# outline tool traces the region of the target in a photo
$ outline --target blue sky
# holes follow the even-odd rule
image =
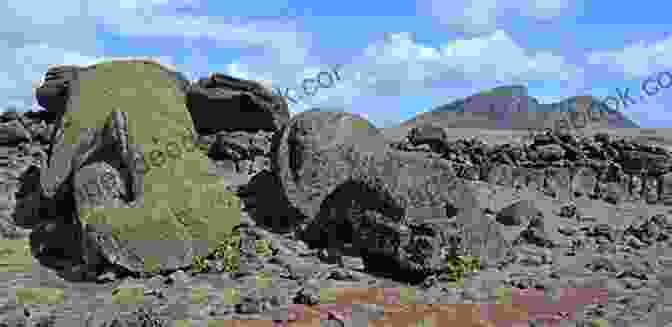
[[[641,95],[641,82],[662,72],[672,72],[672,35],[669,22],[672,5],[667,1],[623,2],[595,0],[589,2],[560,0],[492,0],[340,1],[266,1],[132,0],[111,1],[63,0],[52,2],[29,0],[5,0],[0,5],[0,54],[5,57],[0,66],[0,107],[14,106],[21,110],[37,106],[33,96],[33,86],[39,85],[49,65],[70,64],[85,65],[112,58],[141,56],[157,58],[162,63],[173,66],[193,80],[218,72],[261,81],[274,88],[295,88],[301,92],[301,80],[340,64],[342,79],[332,88],[318,90],[316,95],[289,107],[293,113],[313,107],[333,107],[363,115],[380,127],[391,126],[437,106],[488,88],[512,84],[528,85],[530,94],[544,102],[553,102],[573,95],[617,96],[616,89],[630,88],[631,95]],[[643,127],[664,128],[672,125],[672,86],[629,106],[616,108]]]

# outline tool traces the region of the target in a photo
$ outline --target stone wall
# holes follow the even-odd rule
[[[494,146],[477,139],[452,141],[448,142],[433,129],[431,137],[419,138],[419,129],[410,133],[406,140],[392,145],[397,149],[404,151],[422,152],[445,159],[456,168],[460,177],[521,189],[528,188],[562,200],[571,200],[578,197],[588,197],[613,203],[628,202],[644,202],[648,204],[672,205],[672,155],[665,149],[647,144],[637,143],[630,139],[598,134],[591,138],[580,138],[576,136],[550,131],[534,136],[530,144],[509,144]]]

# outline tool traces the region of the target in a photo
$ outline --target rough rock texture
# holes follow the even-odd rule
[[[76,208],[87,238],[94,241],[109,261],[134,272],[145,273],[190,266],[195,255],[206,255],[238,222],[238,202],[225,188],[220,179],[209,175],[210,164],[204,153],[195,150],[193,143],[193,128],[178,81],[158,64],[132,60],[104,63],[80,70],[78,78],[71,83],[67,110],[61,122],[62,127],[54,142],[54,150],[42,180],[42,191],[46,198],[53,199],[82,191],[77,181],[96,180],[95,176],[82,177],[92,163],[105,162],[120,175],[119,196],[115,197],[99,190],[88,197],[75,196]],[[91,105],[103,97],[110,107],[92,110]],[[123,78],[138,81],[139,85],[118,84]],[[147,130],[146,124],[158,124],[162,127],[156,131]],[[133,97],[133,103],[129,102],[128,92],[143,96]],[[142,92],[150,79],[152,91]],[[167,201],[164,192],[176,195]]]
[[[272,146],[272,162],[273,170],[281,179],[283,188],[290,202],[310,219],[315,218],[322,202],[337,187],[352,178],[355,168],[351,165],[360,163],[348,162],[342,158],[350,146],[357,153],[370,153],[371,158],[385,158],[387,145],[375,127],[361,117],[343,112],[336,112],[313,109],[296,116],[274,138]],[[336,147],[343,144],[341,148]]]
[[[7,123],[3,123],[0,127],[0,144],[7,145],[17,145],[23,142],[30,141],[31,134],[20,122],[15,120]]]
[[[51,114],[53,118],[60,116],[64,113],[69,94],[69,89],[71,81],[75,79],[78,72],[82,67],[69,65],[67,66],[57,66],[50,68],[47,72],[44,81],[40,87],[36,89],[36,98],[39,105],[47,109],[47,112]]]
[[[313,241],[326,240],[327,247],[337,247],[336,242],[343,242],[344,235],[353,235],[352,243],[361,252],[367,266],[381,266],[379,257],[394,258],[399,264],[403,263],[416,273],[426,267],[436,268],[436,264],[422,263],[412,260],[413,255],[396,250],[406,248],[400,233],[414,224],[415,217],[409,217],[409,209],[427,209],[439,212],[449,206],[457,210],[456,222],[465,228],[465,252],[469,254],[482,254],[484,259],[495,261],[502,258],[507,248],[497,230],[498,225],[492,225],[484,216],[474,193],[465,182],[459,179],[449,165],[439,160],[404,154],[390,149],[375,128],[361,117],[343,112],[314,109],[295,116],[274,140],[273,169],[282,181],[283,190],[290,202],[307,217],[308,232]],[[447,247],[446,241],[436,241]],[[311,226],[318,231],[310,232]],[[496,247],[490,245],[501,241]],[[438,252],[441,247],[437,247],[433,250]],[[434,237],[440,237],[438,231]]]
[[[446,140],[446,132],[441,128],[428,124],[413,128],[409,134],[409,141],[415,146],[425,144],[429,145],[433,149],[440,150],[440,148]]]
[[[534,202],[529,200],[521,200],[523,201],[518,201],[504,208],[497,213],[496,217],[496,221],[506,226],[520,226],[528,224],[532,219],[542,215],[541,211],[534,206]]]
[[[536,190],[565,201],[581,197],[593,197],[613,202],[613,195],[608,199],[603,198],[609,194],[624,193],[617,198],[627,201],[645,201],[651,203],[663,203],[664,176],[672,171],[672,154],[665,148],[635,141],[624,137],[620,138],[598,133],[592,138],[581,137],[556,131],[548,130],[541,134],[534,135],[531,142],[517,145],[508,144],[492,146],[480,141],[472,140],[444,141],[442,146],[435,146],[429,149],[415,145],[409,140],[413,137],[410,133],[404,141],[391,144],[397,150],[426,154],[428,150],[449,161],[455,166],[459,176],[466,179],[487,181],[492,184]],[[607,184],[612,182],[623,185],[621,191],[616,192],[615,186],[608,186],[612,191],[606,192]],[[474,170],[479,170],[481,174],[473,174]]]
[[[191,85],[187,94],[187,106],[191,114],[197,132],[212,134],[220,131],[243,130],[255,131],[260,129],[274,131],[280,128],[289,118],[288,106],[284,98],[274,95],[258,82],[240,79],[222,74],[214,74],[207,78],[203,78],[195,84]]]

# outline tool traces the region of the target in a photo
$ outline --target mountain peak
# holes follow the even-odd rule
[[[518,130],[556,128],[558,120],[566,120],[579,119],[581,124],[575,128],[596,128],[600,126],[610,128],[639,128],[639,126],[618,111],[613,110],[593,96],[585,95],[570,97],[555,103],[540,103],[536,98],[529,96],[527,88],[522,85],[510,85],[498,87],[456,100],[451,103],[437,107],[429,111],[420,114],[398,126],[404,130],[420,124],[430,123],[447,128],[509,129]],[[591,117],[586,117],[592,110]],[[599,119],[593,121],[598,115]]]
[[[528,96],[528,91],[526,86],[522,85],[510,85],[506,86],[501,86],[485,91],[479,93],[473,96],[490,96],[511,97],[524,97]]]

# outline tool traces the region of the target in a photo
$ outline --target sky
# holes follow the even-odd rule
[[[333,1],[280,0],[248,1],[164,0],[61,0],[57,1],[3,0],[0,6],[0,94],[0,109],[13,107],[21,111],[40,108],[34,97],[34,88],[40,84],[48,68],[53,65],[87,65],[114,58],[127,57],[150,57],[183,73],[193,81],[215,72],[260,81],[273,89],[293,88],[302,95],[302,80],[336,68],[340,78],[330,87],[313,90],[311,82],[307,83],[310,94],[295,104],[290,101],[290,112],[297,113],[314,107],[339,109],[362,115],[379,127],[390,127],[433,108],[493,87],[516,84],[528,86],[529,94],[544,103],[555,102],[574,95],[615,96],[627,88],[637,103],[607,102],[644,128],[665,128],[672,125],[672,36],[669,21],[672,3],[661,0],[641,2],[545,0],[495,0]],[[644,95],[641,84],[652,77],[646,85],[651,95]],[[327,75],[322,73],[322,83],[327,86]]]

